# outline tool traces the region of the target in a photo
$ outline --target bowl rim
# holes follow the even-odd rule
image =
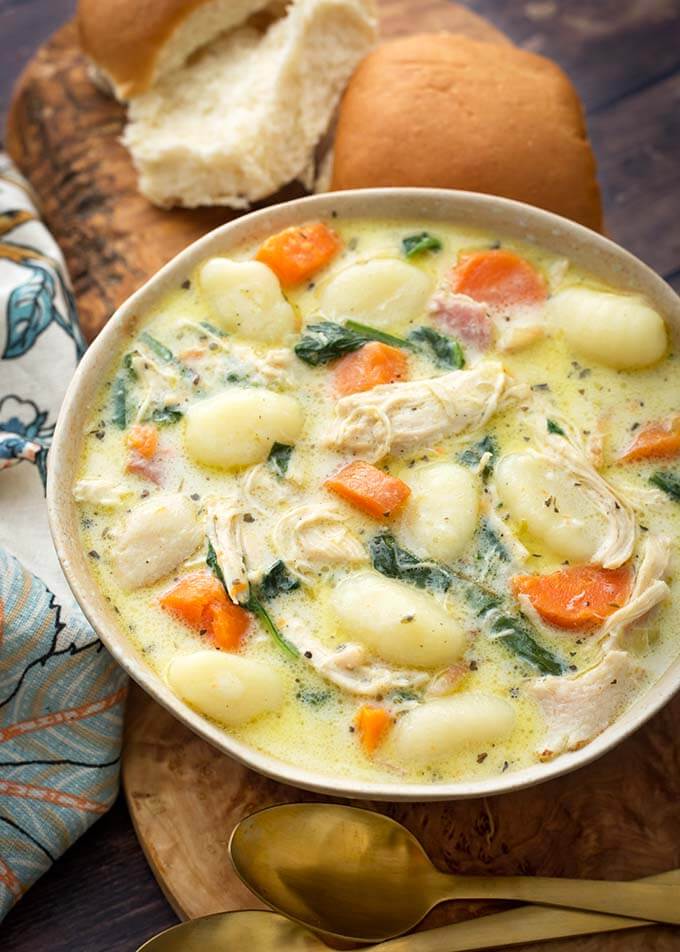
[[[549,760],[487,778],[436,783],[376,782],[296,766],[238,740],[185,704],[143,660],[133,642],[128,640],[92,576],[76,531],[76,508],[71,491],[84,436],[80,418],[86,417],[87,397],[94,395],[123,343],[138,322],[137,312],[148,310],[167,290],[178,286],[201,260],[212,254],[224,254],[279,229],[318,217],[366,218],[381,221],[440,220],[490,229],[495,227],[505,237],[531,243],[570,257],[592,273],[606,275],[610,281],[645,293],[663,313],[676,340],[680,335],[680,297],[648,266],[604,236],[550,212],[498,196],[453,190],[418,188],[376,188],[313,195],[250,212],[207,233],[175,256],[120,305],[87,351],[66,391],[53,437],[47,483],[48,518],[54,545],[66,578],[80,608],[115,660],[146,692],[186,726],[224,754],[274,780],[319,793],[350,798],[413,802],[440,801],[499,795],[551,780],[597,759],[640,727],[670,700],[680,686],[680,654],[628,709],[589,744]]]

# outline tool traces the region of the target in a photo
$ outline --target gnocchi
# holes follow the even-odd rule
[[[200,286],[215,319],[223,330],[251,339],[268,343],[281,342],[295,331],[296,323],[294,310],[283,295],[277,278],[270,268],[258,261],[238,262],[219,257],[208,260],[200,270]]]
[[[499,234],[445,222],[342,220],[299,224],[198,263],[189,280],[162,294],[115,356],[85,421],[81,462],[71,488],[91,578],[114,608],[121,628],[175,695],[242,745],[310,772],[383,784],[482,782],[589,742],[625,711],[678,654],[680,580],[673,577],[680,535],[677,359],[667,353],[670,332],[652,300],[609,284],[554,252]]]
[[[301,407],[293,397],[262,389],[231,389],[208,399],[192,404],[186,415],[185,445],[188,453],[197,463],[226,469],[253,465],[266,460],[274,443],[292,444],[299,435],[303,423]]]
[[[412,492],[403,511],[400,529],[407,544],[417,552],[445,562],[455,559],[467,546],[475,531],[479,516],[479,493],[476,480],[469,468],[451,463],[436,463],[418,467],[403,475]]]
[[[465,649],[467,639],[460,621],[444,610],[432,596],[372,572],[363,572],[347,577],[336,587],[331,596],[331,603],[342,631],[374,651],[383,659],[394,664],[433,668],[452,663],[458,659]]]
[[[516,716],[511,705],[503,699],[487,694],[469,692],[429,701],[406,713],[399,720],[391,738],[388,753],[402,761],[436,764],[454,751],[465,747],[477,750],[486,745],[500,743],[508,739],[514,729]]]
[[[167,675],[168,683],[177,694],[190,705],[218,723],[229,726],[236,726],[247,722],[267,711],[276,711],[283,703],[283,689],[281,678],[266,664],[240,656],[212,650],[204,650],[174,657],[168,668]]]
[[[499,498],[515,524],[529,532],[532,537],[545,544],[559,557],[587,563],[597,551],[600,541],[607,531],[607,520],[591,499],[581,491],[582,487],[562,469],[528,454],[516,453],[504,457],[497,467],[495,480]]]
[[[192,554],[203,539],[203,532],[197,520],[195,506],[185,495],[177,494],[159,494],[143,502],[130,512],[123,524],[114,535],[112,558],[117,579],[125,589],[132,590],[151,584],[167,575]]]
[[[568,343],[580,355],[618,370],[628,370],[650,366],[662,359],[668,347],[666,327],[660,314],[638,297],[574,286],[560,291],[548,301],[548,318],[565,336]]]
[[[381,328],[400,327],[422,316],[430,289],[430,283],[426,275],[416,267],[395,259],[379,259],[351,265],[329,280],[321,296],[321,311],[328,319],[341,321],[349,318]]]

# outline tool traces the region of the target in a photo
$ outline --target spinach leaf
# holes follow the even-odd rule
[[[480,570],[480,577],[485,580],[494,577],[498,574],[499,563],[510,561],[510,556],[507,549],[497,533],[492,528],[487,520],[483,519],[477,532],[478,547],[475,558]]]
[[[568,666],[550,650],[538,643],[533,634],[528,624],[521,615],[508,615],[497,615],[489,625],[490,631],[497,636],[500,641],[521,659],[534,667],[543,674],[558,675],[564,674]]]
[[[165,426],[177,423],[183,416],[183,411],[174,406],[165,406],[154,409],[151,415],[151,420],[159,426]]]
[[[359,336],[363,338],[364,343],[370,340],[377,341],[396,347],[411,349],[411,344],[406,340],[361,323],[348,319],[345,323],[345,327]]]
[[[206,558],[206,562],[208,566],[224,587],[226,592],[226,585],[223,573],[218,561],[212,542],[208,538],[208,542]]]
[[[194,385],[198,382],[198,375],[189,367],[177,358],[175,356],[171,350],[147,332],[142,332],[139,337],[159,359],[165,363],[174,364],[183,376],[190,379]]]
[[[566,435],[562,427],[555,421],[547,417],[546,424],[548,433],[564,436]]]
[[[112,423],[121,430],[126,428],[128,422],[127,405],[127,385],[123,375],[119,374],[115,379],[112,388],[113,408]]]
[[[488,625],[489,631],[522,659],[545,674],[562,674],[567,666],[556,656],[536,640],[528,623],[521,615],[503,610],[506,600],[482,582],[451,570],[434,562],[423,562],[411,553],[399,546],[391,535],[384,533],[373,538],[369,544],[369,550],[374,568],[388,577],[398,579],[436,591],[446,591],[455,583],[460,586],[468,602],[481,620]],[[492,547],[496,558],[508,560],[507,550],[488,526],[485,531],[485,546]]]
[[[248,601],[243,607],[255,615],[276,644],[286,653],[293,658],[299,657],[299,652],[297,648],[283,636],[257,595],[251,587],[251,593]]]
[[[365,342],[364,338],[334,322],[323,321],[317,324],[312,324],[307,327],[305,333],[295,346],[294,350],[298,358],[312,366],[317,366],[335,359],[345,354],[359,349]]]
[[[492,473],[498,454],[498,446],[493,436],[486,434],[483,438],[461,453],[459,454],[458,458],[461,463],[472,468],[477,468],[479,465],[483,456],[488,452],[492,458],[488,461],[481,474],[484,479],[487,479]]]
[[[277,560],[270,568],[263,578],[260,584],[259,590],[262,596],[267,599],[273,598],[280,594],[292,591],[300,587],[300,582],[293,576],[289,572],[283,561]]]
[[[477,531],[478,544],[475,557],[479,570],[479,581],[466,579],[465,592],[467,600],[478,616],[487,626],[489,632],[503,642],[505,646],[523,660],[537,669],[543,674],[563,674],[567,667],[563,661],[537,641],[532,627],[521,613],[508,609],[508,599],[489,587],[489,580],[497,577],[502,563],[510,562],[510,555],[502,540],[485,518]]]
[[[650,478],[650,483],[661,489],[672,499],[677,502],[680,502],[680,475],[674,473],[669,471],[656,471]]]
[[[276,644],[286,653],[292,657],[298,658],[299,653],[296,647],[283,636],[260,600],[256,591],[251,585],[249,600],[241,606],[255,615]],[[222,584],[226,592],[226,586],[223,573],[218,561],[214,548],[210,540],[208,540],[206,563]]]
[[[200,321],[199,323],[201,327],[208,331],[210,333],[221,338],[228,336],[226,332],[207,321]]]
[[[163,362],[170,363],[174,361],[174,356],[171,350],[147,332],[143,332],[139,335],[139,339],[145,343]]]
[[[453,576],[449,570],[435,562],[424,562],[412,553],[400,547],[393,536],[388,533],[381,533],[370,540],[368,547],[373,566],[378,571],[388,577],[409,582],[421,588],[429,588],[435,591],[447,591],[452,584]]]
[[[276,474],[281,477],[286,476],[294,446],[277,442],[273,443],[269,456],[268,461]]]
[[[457,341],[438,332],[432,328],[422,326],[413,330],[409,335],[409,340],[421,345],[425,345],[425,349],[431,354],[439,365],[456,369],[461,369],[466,364],[462,348]]]
[[[465,579],[463,583],[462,589],[468,603],[493,636],[524,661],[544,674],[562,675],[567,669],[567,664],[547,648],[539,643],[531,626],[521,613],[507,610],[507,599],[473,579]]]
[[[370,340],[375,340],[395,346],[408,348],[412,346],[405,340],[360,323],[348,320],[344,326],[330,321],[308,325],[305,332],[296,345],[294,350],[298,358],[312,366],[317,366],[335,359],[360,348]]]
[[[138,375],[132,363],[133,356],[132,352],[125,353],[122,363],[122,365],[129,375],[132,380],[138,380]]]
[[[405,237],[402,241],[402,248],[404,253],[407,258],[411,258],[426,251],[439,251],[442,247],[441,240],[424,230],[423,232]]]

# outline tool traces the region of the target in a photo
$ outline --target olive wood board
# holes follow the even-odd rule
[[[74,284],[84,331],[91,340],[119,304],[148,277],[193,239],[239,214],[225,208],[164,211],[153,207],[136,191],[134,170],[119,140],[123,125],[123,108],[94,88],[78,46],[75,27],[69,23],[38,51],[17,84],[8,123],[7,148],[36,191],[46,221],[64,251]],[[643,728],[597,762],[546,784],[499,797],[431,804],[362,803],[402,822],[420,839],[438,867],[445,871],[484,875],[516,874],[631,879],[680,866],[680,746],[676,741],[680,707],[679,696]],[[178,915],[185,919],[218,911],[261,906],[231,870],[227,849],[230,832],[243,815],[276,803],[322,798],[264,778],[211,748],[134,685],[127,710],[122,779],[137,835],[161,887]],[[383,37],[447,29],[492,42],[510,42],[498,30],[463,6],[440,0],[379,0]],[[621,935],[581,937],[532,945],[538,950],[581,952],[667,952],[680,949],[680,929],[654,927]],[[441,906],[424,921],[427,927],[501,909],[498,904],[468,902]],[[289,186],[270,202],[303,195],[301,187]]]

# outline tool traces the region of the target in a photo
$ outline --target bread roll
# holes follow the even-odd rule
[[[140,190],[158,206],[226,205],[241,208],[270,195],[294,179],[309,181],[315,147],[328,127],[343,90],[356,65],[375,42],[375,22],[371,0],[294,0],[283,18],[275,21],[263,32],[251,26],[229,31],[131,102],[124,139],[138,171]]]
[[[100,74],[107,81],[118,99],[127,100],[145,91],[161,78],[180,66],[198,49],[271,4],[272,0],[78,0],[78,23],[82,48]]]
[[[420,34],[384,43],[366,57],[355,72],[342,101],[337,130],[331,185],[333,189],[391,186],[422,186],[460,189],[501,195],[550,210],[597,230],[602,230],[602,210],[593,154],[587,138],[582,108],[577,94],[563,71],[548,59],[510,46],[490,44],[451,34]]]

